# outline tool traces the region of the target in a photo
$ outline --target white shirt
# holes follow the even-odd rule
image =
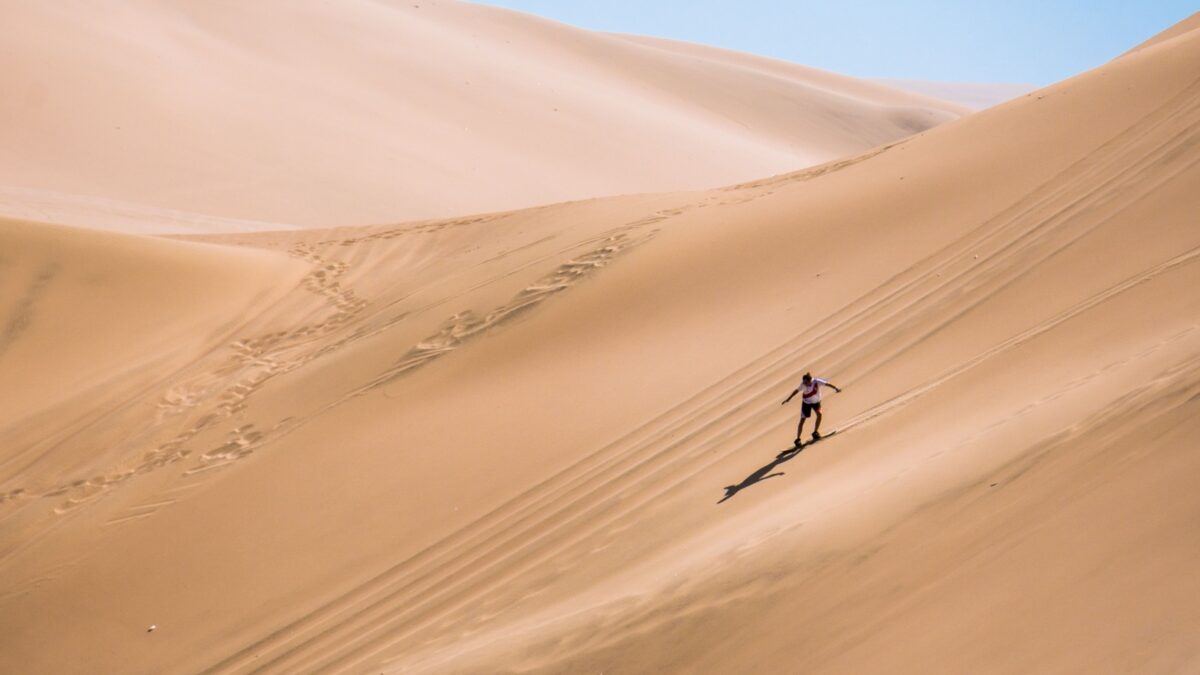
[[[810,384],[806,385],[802,382],[797,388],[802,394],[802,400],[804,403],[813,404],[821,401],[820,385],[824,385],[829,384],[827,380],[820,378],[814,378]]]

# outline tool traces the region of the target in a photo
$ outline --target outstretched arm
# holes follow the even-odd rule
[[[826,382],[825,384],[835,390],[836,392],[841,393],[842,389],[836,385],[831,382]]]
[[[781,404],[782,405],[788,403],[799,392],[799,389],[795,389]]]

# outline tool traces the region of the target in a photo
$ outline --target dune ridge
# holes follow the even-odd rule
[[[30,672],[879,672],[1185,672],[1197,666],[1196,476],[1200,402],[1200,233],[1195,222],[1200,161],[1200,32],[1189,30],[1067,81],[912,137],[806,169],[712,190],[623,196],[409,224],[150,239],[105,233],[109,254],[61,256],[60,269],[85,271],[84,262],[146,283],[107,291],[120,311],[172,317],[151,337],[117,322],[115,340],[145,353],[140,368],[88,338],[68,344],[110,378],[78,408],[60,405],[55,390],[27,389],[20,403],[48,415],[0,416],[0,543],[0,670]],[[808,369],[847,389],[826,399],[827,440],[789,453],[797,409],[778,404]],[[26,336],[76,315],[77,306],[49,303],[49,290],[27,302],[4,297],[3,324],[24,307]],[[141,298],[175,278],[174,258],[198,271],[153,301],[181,305],[171,313]],[[8,374],[25,387],[62,347]],[[160,363],[155,335],[196,337]],[[3,223],[11,243],[51,236],[36,227]],[[234,292],[199,283],[230,261]],[[51,229],[80,252],[101,234]],[[38,256],[16,259],[28,287],[37,286]],[[93,302],[91,287],[78,288],[73,303]],[[44,457],[14,470],[9,457]]]

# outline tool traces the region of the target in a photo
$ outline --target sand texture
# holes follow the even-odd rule
[[[0,673],[1183,673],[1200,671],[1200,222],[1200,29],[1153,42],[1093,71],[924,132],[806,169],[718,189],[629,195],[402,224],[152,238],[9,219],[0,223]],[[826,440],[789,454],[799,404],[779,405],[809,369],[846,389],[824,400]],[[249,176],[262,167],[230,167],[230,218],[275,218]],[[580,59],[618,44],[654,43],[606,36],[581,47]],[[345,3],[384,22],[401,6]],[[379,160],[365,157],[347,184],[380,171]],[[631,132],[615,129],[607,143],[633,151]],[[706,48],[667,46],[666,52],[708,59]],[[264,57],[239,46],[250,72]]]

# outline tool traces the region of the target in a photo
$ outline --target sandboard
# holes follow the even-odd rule
[[[826,434],[815,440],[811,440],[804,442],[800,445],[789,448],[782,451],[776,457],[783,457],[793,453],[799,452],[802,449],[833,436],[837,433],[837,429]]]

